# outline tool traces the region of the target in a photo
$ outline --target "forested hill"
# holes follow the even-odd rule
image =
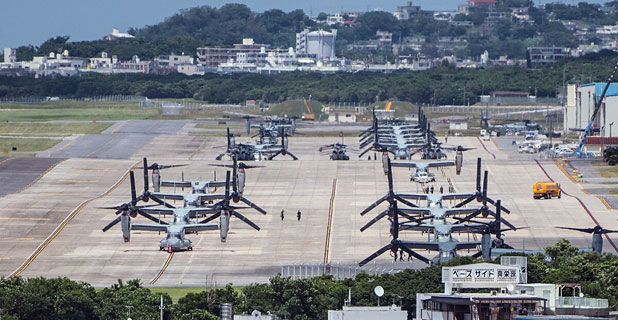
[[[308,27],[314,27],[315,23],[301,10],[297,10],[286,13],[277,9],[269,10],[262,13],[252,12],[247,6],[240,4],[228,4],[219,9],[207,6],[202,6],[184,10],[166,19],[161,23],[139,29],[130,30],[138,39],[146,41],[162,41],[176,37],[191,37],[203,45],[216,46],[229,46],[241,42],[242,38],[253,38],[256,43],[270,44],[274,47],[285,48],[295,46],[295,34]]]

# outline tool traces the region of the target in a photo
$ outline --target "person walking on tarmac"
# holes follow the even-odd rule
[[[440,193],[443,194],[443,187],[441,184],[440,189]]]
[[[280,218],[281,216],[281,221],[285,220],[284,219],[284,209],[282,209],[281,211]]]
[[[299,222],[301,219],[301,212],[299,209],[297,212],[297,218]]]
[[[433,184],[430,188],[430,191],[432,195],[434,192],[434,187]]]

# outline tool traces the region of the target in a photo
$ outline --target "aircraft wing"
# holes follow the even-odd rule
[[[434,229],[434,227],[429,225],[421,225],[410,223],[402,223],[399,228],[400,228],[400,231],[406,230],[419,231],[428,232]]]
[[[167,226],[165,225],[144,224],[131,224],[131,230],[148,231],[160,231],[167,232]]]
[[[215,200],[219,199],[223,199],[225,198],[225,194],[221,193],[214,194],[214,193],[212,194],[202,194],[198,196],[199,200],[202,201]]]
[[[417,167],[417,163],[413,162],[392,161],[391,161],[391,166],[394,167],[404,167],[413,168]]]
[[[472,196],[476,195],[476,193],[452,193],[448,194],[441,194],[442,200],[461,200],[466,199]]]
[[[456,242],[455,246],[456,248],[456,250],[469,249],[476,249],[477,247],[477,246],[481,245],[481,242],[479,241],[475,241],[471,242]]]
[[[429,241],[402,241],[404,240],[400,241],[401,245],[411,249],[422,249],[438,251],[440,248],[439,249],[439,244],[437,242]]]
[[[166,180],[162,180],[160,183],[161,186],[169,187],[173,187],[188,188],[192,187],[191,182],[189,181],[176,181]]]
[[[465,208],[449,208],[445,210],[445,214],[448,216],[460,214],[470,214],[478,211],[481,210],[481,207],[469,207]]]
[[[396,193],[396,195],[402,197],[400,198],[415,200],[426,200],[428,197],[428,195],[426,194],[404,193]],[[391,164],[392,166],[392,161]]]
[[[450,166],[454,166],[456,162],[452,161],[448,160],[449,161],[436,161],[428,162],[426,166],[429,167],[437,167]]]
[[[210,224],[189,224],[184,226],[185,233],[189,233],[193,232],[204,231],[218,230],[219,229],[219,225],[214,223]]]
[[[431,214],[431,210],[428,208],[398,208],[398,210],[400,210],[406,213],[419,214]]]
[[[141,211],[143,211],[151,215],[172,215],[174,214],[174,210],[173,209],[165,208],[142,208]]]
[[[151,194],[162,200],[178,200],[182,201],[185,199],[183,194],[163,193],[155,192],[151,193]]]
[[[220,208],[213,208],[205,207],[203,208],[198,208],[190,209],[189,212],[190,217],[194,218],[193,217],[207,214],[211,213],[215,213],[220,211]]]

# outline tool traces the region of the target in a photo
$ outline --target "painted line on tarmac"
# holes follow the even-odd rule
[[[66,226],[86,205],[95,200],[106,196],[119,186],[123,182],[128,178],[129,172],[139,165],[142,162],[140,161],[133,165],[130,169],[128,169],[120,179],[106,191],[100,195],[90,199],[84,201],[65,218],[56,228],[18,268],[12,273],[7,278],[12,278],[20,275],[24,271],[28,268],[28,267],[40,254],[57,236]]]
[[[47,218],[41,218],[23,217],[0,217],[0,221],[42,221],[48,221],[51,219]]]
[[[63,146],[55,150],[52,149],[55,147],[48,149],[47,154],[47,158],[51,158],[53,153],[59,152],[65,149],[76,142],[79,139],[75,138],[70,141]]]
[[[585,210],[596,225],[600,227],[599,223],[596,219],[591,212],[579,197],[570,194],[566,192],[560,187],[561,192],[568,196],[576,199]],[[555,182],[547,172],[545,169],[538,160],[534,159],[534,160],[544,173],[547,177],[549,179],[553,182]],[[617,253],[618,253],[618,248],[615,243],[611,240],[608,234],[604,234],[605,237]]]
[[[483,148],[487,153],[491,154],[494,159],[496,159],[496,158],[495,154],[491,152],[487,149],[485,145],[480,138],[480,137],[477,136],[478,141],[479,141]]]
[[[10,157],[12,158],[3,159],[5,160],[0,161],[0,165],[1,165],[9,161],[17,159],[16,157]]]
[[[149,283],[151,285],[155,284],[163,274],[167,268],[172,259],[174,255],[174,252],[170,252],[168,256],[161,269],[159,272]]]
[[[614,209],[611,206],[604,197],[600,196],[596,196],[607,208],[608,209]]]
[[[6,237],[2,237],[4,238],[0,238],[0,241],[6,241],[10,240],[21,241],[29,241],[34,239],[32,238],[16,238]]]
[[[326,239],[325,243],[324,262],[324,264],[327,264],[329,260],[329,250],[331,235],[332,224],[334,207],[334,202],[336,191],[337,179],[333,179],[333,184],[331,198],[330,197],[329,215],[327,227]]]
[[[202,152],[205,147],[208,140],[207,138],[204,138],[204,140],[198,149],[192,153],[189,157],[189,160],[192,160],[195,155],[201,152]]]

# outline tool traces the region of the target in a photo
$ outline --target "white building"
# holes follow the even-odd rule
[[[336,13],[333,15],[328,16],[326,20],[326,24],[330,26],[337,24],[343,24],[344,20],[344,18],[340,13]]]
[[[15,63],[16,61],[16,49],[12,48],[4,48],[4,63],[11,64]]]
[[[300,54],[315,54],[318,59],[332,59],[336,58],[335,53],[335,42],[337,31],[335,28],[329,32],[321,30],[310,32],[308,28],[299,33],[296,34],[296,52]]]
[[[331,123],[352,123],[356,122],[356,110],[352,108],[348,109],[346,109],[328,108],[328,121]]]
[[[407,320],[407,312],[401,309],[400,307],[393,305],[394,306],[376,307],[344,306],[343,305],[343,310],[328,310],[328,320],[344,320],[348,319],[361,320],[373,320],[377,319],[384,320]]]
[[[103,38],[103,40],[108,40],[121,39],[125,38],[126,39],[136,38],[132,35],[127,33],[121,33],[117,28],[113,28],[112,33],[104,35]]]
[[[567,101],[564,114],[563,125],[564,129],[585,129],[587,126],[593,114],[596,102],[600,97],[604,88],[607,83],[591,83],[579,85],[575,84],[570,84],[567,89]],[[618,123],[618,83],[612,83],[607,92],[592,128],[601,130],[600,132],[592,134],[606,137],[613,136],[618,136],[618,132],[612,129],[618,130],[618,127],[614,128],[612,123]]]

